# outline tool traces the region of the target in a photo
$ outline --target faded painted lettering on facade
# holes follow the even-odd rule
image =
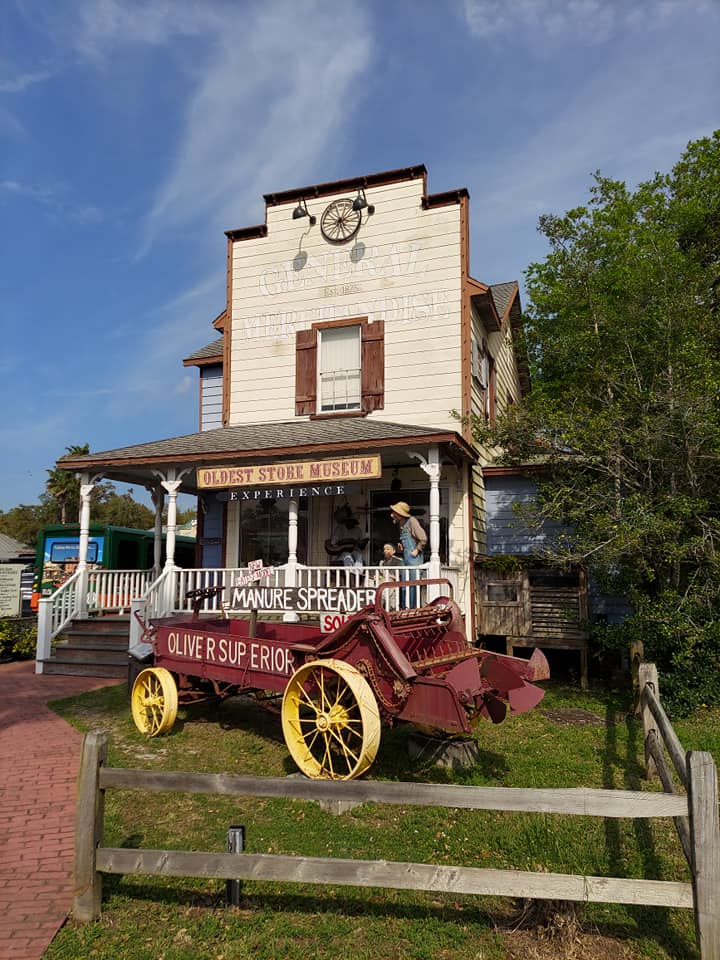
[[[450,292],[444,289],[395,297],[363,298],[348,301],[344,312],[350,316],[371,316],[375,319],[382,319],[387,324],[416,322],[445,317],[453,308],[450,303]],[[270,311],[240,318],[234,327],[234,335],[241,339],[272,338],[278,340],[291,340],[299,330],[308,328],[314,324],[337,319],[338,312],[337,303],[307,309],[284,311]]]

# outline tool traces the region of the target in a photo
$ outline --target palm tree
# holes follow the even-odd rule
[[[60,511],[60,523],[67,524],[67,507],[69,502],[79,501],[79,481],[74,473],[60,468],[55,468],[47,471],[46,492],[57,501]],[[66,453],[58,459],[61,460],[69,457],[80,456],[89,454],[89,444],[73,445],[66,447]]]

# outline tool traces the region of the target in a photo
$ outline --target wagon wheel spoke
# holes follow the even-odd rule
[[[171,673],[163,668],[151,667],[140,672],[134,682],[131,697],[131,711],[137,730],[146,735],[152,737],[171,730],[177,715],[178,701],[177,687]]]
[[[299,668],[290,680],[283,699],[282,717],[285,740],[293,758],[303,773],[313,778],[349,779],[361,775],[373,762],[379,745],[380,731],[379,713],[374,696],[365,678],[351,665],[339,660],[313,661]]]
[[[351,757],[354,762],[358,763],[360,759],[360,755],[351,750],[349,746],[343,738],[334,730],[332,730],[331,735],[337,742],[339,745],[345,758]],[[351,766],[348,762],[349,768]]]

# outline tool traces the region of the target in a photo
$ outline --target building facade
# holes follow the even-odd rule
[[[213,322],[213,340],[183,361],[199,370],[199,430],[191,434],[60,461],[57,466],[83,473],[83,503],[89,510],[89,490],[102,477],[144,485],[152,490],[159,511],[168,497],[168,561],[177,492],[198,496],[198,570],[243,571],[261,565],[281,570],[286,583],[297,584],[312,571],[328,580],[342,563],[336,531],[339,516],[351,516],[362,534],[357,544],[363,571],[377,571],[385,543],[398,543],[389,505],[403,501],[428,533],[424,577],[449,576],[467,619],[469,636],[475,634],[475,558],[486,552],[485,452],[474,443],[466,417],[473,413],[490,420],[529,389],[526,367],[515,346],[521,310],[517,283],[484,284],[469,274],[469,196],[465,189],[429,194],[425,166],[413,167],[265,195],[265,223],[227,231],[226,306]]]

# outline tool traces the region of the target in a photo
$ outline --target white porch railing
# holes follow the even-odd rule
[[[152,582],[153,572],[149,570],[78,570],[49,597],[40,599],[38,606],[38,626],[36,648],[36,673],[42,673],[42,663],[51,656],[52,642],[73,619],[88,616],[129,611],[133,599],[144,594]]]
[[[144,622],[192,610],[192,602],[186,598],[187,592],[219,586],[226,588],[222,594],[202,600],[201,613],[221,613],[224,604],[231,603],[233,590],[241,579],[245,586],[264,587],[369,588],[393,580],[408,580],[408,588],[412,587],[411,577],[432,579],[429,564],[418,567],[392,567],[296,566],[292,576],[287,566],[274,567],[270,575],[254,580],[248,567],[199,569],[165,568],[157,579],[152,581],[152,571],[130,571],[96,570],[87,572],[87,590],[80,589],[81,571],[77,572],[50,597],[39,600],[38,635],[36,653],[36,672],[41,673],[43,661],[50,658],[52,640],[75,618],[92,614],[131,611],[129,645],[133,646],[142,641],[142,628],[135,614],[139,615]],[[457,567],[441,566],[440,576],[450,581],[456,599],[463,608],[461,574]],[[439,587],[422,587],[418,604],[438,595]],[[385,591],[383,603],[389,609],[398,605],[397,591]],[[319,609],[306,609],[308,615],[318,615],[326,611]],[[259,613],[278,612],[260,609]]]
[[[182,612],[190,612],[193,608],[192,602],[185,597],[188,592],[220,586],[224,587],[224,593],[203,600],[199,610],[203,613],[221,612],[224,605],[231,602],[233,590],[240,580],[245,587],[270,588],[291,586],[300,587],[353,588],[374,587],[389,580],[410,580],[410,576],[427,578],[431,575],[427,564],[420,567],[393,567],[295,566],[294,577],[288,575],[289,569],[286,565],[274,567],[269,575],[254,580],[248,567],[191,569],[177,568],[165,571],[134,604],[143,619],[153,619]],[[458,568],[443,566],[439,575],[449,580],[456,598],[461,602],[459,591],[460,579]],[[309,614],[319,614],[322,610],[308,609]],[[262,609],[258,612],[273,612]]]

